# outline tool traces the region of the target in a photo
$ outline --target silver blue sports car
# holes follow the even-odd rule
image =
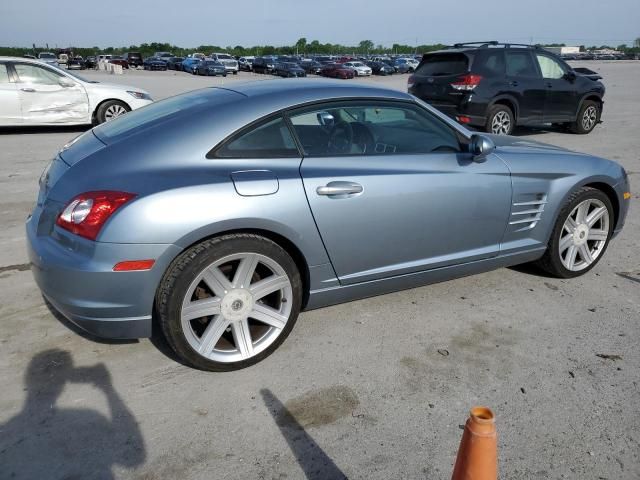
[[[147,337],[158,327],[184,362],[204,370],[231,370],[254,364],[273,352],[291,332],[300,311],[532,261],[548,272],[565,279],[586,273],[601,259],[611,239],[623,228],[630,197],[627,172],[613,161],[511,137],[474,134],[409,94],[375,87],[294,78],[195,91],[158,102],[92,129],[64,147],[42,174],[38,201],[26,224],[33,275],[47,300],[72,322],[96,336],[116,338]]]

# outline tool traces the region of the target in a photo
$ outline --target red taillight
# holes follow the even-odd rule
[[[464,91],[470,91],[476,88],[476,87],[480,82],[482,80],[482,76],[478,75],[468,74],[461,77],[455,82],[451,84],[454,89]]]
[[[81,194],[77,196],[70,202],[67,205],[57,219],[55,224],[77,235],[93,240],[95,240],[101,228],[112,214],[122,205],[137,196],[131,193],[115,191],[93,191]]]
[[[415,79],[414,75],[410,75],[407,80],[407,83],[409,87],[411,86],[415,83]]]
[[[467,116],[456,116],[457,120],[461,123],[463,123],[467,124],[471,122],[471,118]]]

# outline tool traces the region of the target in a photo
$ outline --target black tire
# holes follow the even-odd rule
[[[600,121],[601,111],[601,107],[599,103],[589,100],[583,101],[583,103],[579,111],[575,122],[571,123],[570,128],[571,131],[576,134],[587,134],[591,132]]]
[[[534,263],[543,270],[552,275],[559,278],[573,278],[585,274],[595,266],[604,255],[608,246],[614,226],[614,212],[612,204],[608,196],[600,190],[589,187],[583,187],[572,193],[558,215],[544,255]],[[566,268],[561,261],[559,247],[560,239],[563,232],[563,226],[568,217],[577,205],[588,199],[596,199],[602,202],[608,210],[609,218],[609,229],[607,238],[605,243],[596,259],[584,269],[577,271],[573,271]]]
[[[168,343],[183,362],[199,369],[209,371],[229,371],[241,369],[252,365],[264,359],[276,350],[287,337],[293,328],[299,314],[302,302],[302,284],[300,275],[295,263],[284,249],[269,239],[254,234],[230,234],[204,241],[183,252],[171,265],[165,274],[157,291],[155,304],[159,324]],[[197,353],[187,340],[181,326],[181,311],[183,299],[194,278],[202,272],[207,266],[224,257],[239,252],[257,253],[268,257],[279,264],[288,276],[292,288],[291,311],[288,321],[277,338],[264,350],[258,354],[245,360],[229,363],[214,361]]]
[[[238,72],[234,70],[233,73],[233,75],[237,75],[238,73]]]
[[[123,102],[118,100],[108,100],[101,104],[96,111],[95,118],[97,123],[101,124],[107,121],[106,116],[107,111],[111,106],[118,105],[122,106],[128,112],[131,110],[129,106]]]
[[[510,108],[505,105],[501,104],[494,104],[488,109],[487,114],[487,118],[485,126],[485,131],[489,133],[496,133],[502,135],[510,135],[513,131],[515,127],[515,118],[514,114]],[[499,116],[503,116],[508,115],[509,124],[505,131],[499,133],[493,130],[493,125],[494,119]]]

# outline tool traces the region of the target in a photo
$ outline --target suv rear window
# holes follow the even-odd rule
[[[438,76],[453,75],[467,72],[469,61],[467,56],[461,53],[446,53],[444,54],[430,54],[424,56],[422,61],[416,71],[416,74],[427,76]]]

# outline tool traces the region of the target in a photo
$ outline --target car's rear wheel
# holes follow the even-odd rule
[[[546,251],[544,255],[536,264],[552,275],[563,278],[571,278],[584,274],[594,267],[602,257],[608,245],[614,226],[613,208],[608,196],[601,191],[590,187],[583,187],[572,194],[559,214]]]
[[[510,108],[505,105],[497,104],[490,107],[488,110],[487,120],[485,126],[485,130],[489,133],[500,135],[509,135],[512,133],[515,126],[515,121],[513,113]]]
[[[571,131],[577,134],[587,134],[591,132],[600,121],[601,109],[599,104],[590,100],[586,100],[582,105],[580,109],[576,121],[570,125]]]
[[[300,275],[294,262],[284,249],[270,240],[260,236],[248,234],[234,234],[207,240],[187,250],[175,261],[164,276],[156,298],[156,306],[162,330],[168,342],[181,359],[194,367],[211,371],[230,371],[253,365],[271,354],[285,339],[293,328],[301,308],[302,290]]]
[[[128,105],[123,102],[116,100],[109,100],[100,105],[96,112],[96,120],[99,124],[110,121],[122,115],[123,115],[131,110]]]

